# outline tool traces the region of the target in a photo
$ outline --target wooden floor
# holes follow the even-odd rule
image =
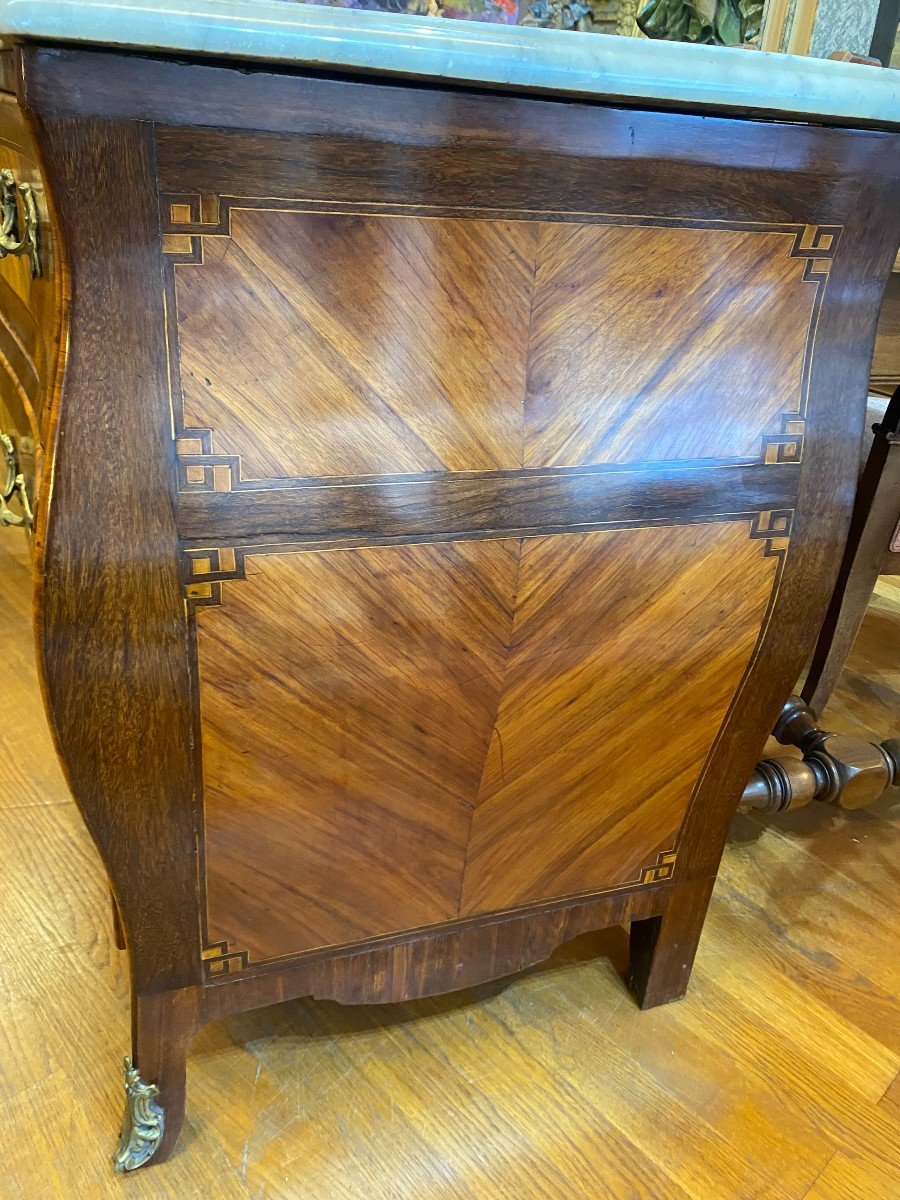
[[[623,929],[580,938],[540,968],[501,983],[427,1002],[362,1009],[299,1001],[209,1026],[198,1038],[188,1069],[188,1115],[180,1148],[167,1165],[123,1179],[112,1174],[109,1158],[120,1113],[119,1064],[128,1044],[127,967],[113,946],[103,874],[66,790],[43,719],[30,642],[29,585],[21,532],[3,530],[0,539],[0,661],[2,668],[0,827],[0,1195],[5,1200],[137,1198],[152,1200],[531,1200],[633,1200],[896,1200],[900,1195],[900,964],[896,900],[900,879],[900,807],[897,792],[853,816],[817,805],[771,820],[737,819],[686,1001],[641,1015],[619,982],[626,949]],[[830,714],[833,725],[882,737],[900,732],[900,590],[895,582],[880,588]]]

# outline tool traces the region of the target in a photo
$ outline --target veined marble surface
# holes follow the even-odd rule
[[[0,0],[0,35],[214,55],[499,86],[553,93],[700,106],[711,109],[763,110],[792,116],[900,124],[900,73],[891,70],[741,49],[730,49],[589,34],[304,5],[277,0]]]

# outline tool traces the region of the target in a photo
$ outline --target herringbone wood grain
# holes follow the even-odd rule
[[[221,604],[197,608],[209,938],[263,959],[559,896],[634,883],[674,843],[701,768],[754,648],[776,577],[776,561],[742,521],[567,535],[247,556],[245,578],[222,584]],[[660,737],[659,715],[677,690],[686,720]]]
[[[516,613],[505,684],[469,840],[460,910],[468,914],[632,881],[663,852],[672,849],[698,775],[755,645],[775,578],[776,559],[764,557],[763,542],[748,540],[745,521],[718,524],[640,529],[523,541]],[[662,732],[659,715],[677,692],[684,723]]]
[[[175,267],[184,426],[211,429],[215,452],[240,456],[247,479],[483,470],[719,457],[759,458],[763,436],[781,433],[780,415],[799,409],[803,360],[817,288],[803,278],[808,259],[791,257],[793,233],[556,222],[365,216],[234,208],[229,235],[202,238],[202,263]],[[666,396],[667,420],[654,419],[661,394]]]

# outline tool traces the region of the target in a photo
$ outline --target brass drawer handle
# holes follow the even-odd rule
[[[22,526],[30,531],[33,527],[33,515],[26,488],[24,475],[19,470],[18,454],[11,438],[5,434],[0,434],[0,491],[0,526]],[[10,510],[6,502],[15,496],[18,498],[23,513],[17,514]]]
[[[17,256],[26,254],[30,257],[32,279],[39,277],[42,272],[40,249],[40,223],[32,186],[26,183],[17,184],[12,171],[3,168],[0,172],[0,259],[10,255]],[[24,233],[21,233],[19,195],[24,213]]]

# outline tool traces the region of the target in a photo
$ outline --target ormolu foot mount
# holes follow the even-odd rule
[[[877,799],[889,786],[900,784],[900,738],[889,739],[877,745],[855,737],[827,732],[817,725],[815,715],[799,696],[791,696],[784,706],[772,734],[781,744],[795,746],[803,752],[803,758],[785,757],[766,759],[757,764],[745,789],[739,805],[742,809],[773,812],[800,807],[815,799],[851,810],[862,807]]]

